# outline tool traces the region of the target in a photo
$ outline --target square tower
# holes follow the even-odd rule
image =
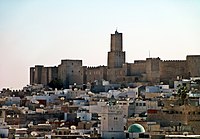
[[[108,52],[108,60],[107,62],[108,68],[122,68],[122,67],[125,62],[125,52],[123,50],[123,44],[122,33],[117,33],[119,32],[115,31],[115,34],[111,34],[111,45],[110,49],[111,48],[110,52]]]
[[[58,67],[58,79],[60,79],[63,83],[64,88],[69,88],[70,85],[75,85],[73,84],[82,85],[83,83],[83,81],[82,60],[73,60],[65,59],[67,60],[62,60],[60,65]]]
[[[100,108],[102,108],[100,113],[101,117],[101,137],[104,139],[124,139],[125,137],[124,130],[123,109],[118,105],[107,105]]]

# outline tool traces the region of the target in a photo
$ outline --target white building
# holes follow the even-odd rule
[[[5,121],[5,110],[4,109],[0,109],[0,138],[8,138],[8,135],[9,129],[6,122]]]
[[[84,110],[80,110],[78,111],[77,112],[77,117],[80,118],[81,121],[91,121],[92,115],[93,114],[88,112],[90,111]]]
[[[123,118],[123,111],[121,107],[117,105],[114,104],[116,104],[112,99],[109,103],[109,105],[103,106],[101,108],[101,137],[104,139],[121,139],[125,138],[124,127],[124,123],[125,125]]]
[[[138,114],[140,114],[146,112],[148,111],[146,110],[153,109],[157,109],[157,110],[161,108],[159,107],[158,106],[158,102],[156,101],[142,100],[136,100],[135,103],[135,112],[133,113]]]

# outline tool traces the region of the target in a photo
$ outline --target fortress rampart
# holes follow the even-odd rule
[[[76,83],[77,85],[85,84],[89,82],[93,82],[96,80],[106,80],[112,83],[120,83],[118,84],[127,83],[139,82],[158,83],[163,82],[167,84],[176,80],[177,76],[184,78],[195,77],[200,77],[200,55],[188,55],[185,60],[161,60],[159,57],[155,58],[146,58],[146,60],[135,60],[134,63],[127,63],[125,60],[125,53],[123,50],[123,42],[122,33],[118,33],[116,30],[115,34],[111,34],[111,39],[110,52],[108,52],[107,66],[87,67],[82,65],[82,60],[71,60],[69,59],[61,60],[61,64],[56,67],[45,67],[42,65],[38,65],[30,68],[30,84],[36,83],[39,84],[41,83],[46,85],[52,80],[58,78],[63,82],[65,88]]]
[[[170,63],[175,62],[186,62],[186,60],[162,60],[162,62],[172,62]]]

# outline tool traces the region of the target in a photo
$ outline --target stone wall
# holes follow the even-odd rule
[[[113,52],[108,52],[108,68],[122,68],[122,66],[125,62],[125,52],[119,51],[111,51]]]
[[[117,33],[119,32],[115,31],[115,34],[111,34],[111,40],[110,43],[111,41],[110,47],[111,45],[110,49],[111,47],[110,51],[122,51],[123,49],[123,38],[122,33]]]
[[[130,64],[130,69],[131,67],[130,72],[131,70],[131,75],[140,75],[146,73],[146,61],[134,61],[134,64]]]
[[[135,61],[135,63],[124,63],[121,68],[109,68],[105,66],[93,67],[88,67],[82,66],[82,60],[62,60],[61,64],[57,67],[45,67],[42,65],[38,65],[30,68],[30,84],[42,84],[46,85],[52,80],[57,78],[62,80],[65,88],[75,83],[79,85],[85,84],[88,82],[93,82],[96,80],[100,81],[101,80],[107,80],[111,83],[124,83],[143,82],[158,83],[163,82],[167,84],[176,80],[178,75],[180,78],[199,77],[200,75],[200,56],[187,56],[187,60],[173,60],[163,61],[158,58],[148,58],[145,60]]]
[[[155,83],[160,83],[160,62],[161,62],[160,58],[147,58],[146,61],[146,67],[147,81],[148,81],[154,84]]]
[[[190,77],[199,77],[200,75],[200,55],[188,55],[186,58],[187,67],[187,71]]]
[[[42,70],[42,76],[41,74],[42,78],[41,76],[41,82],[42,84],[47,85],[48,83],[48,68],[47,67],[43,67]]]
[[[126,78],[128,77],[128,79],[130,79],[130,77],[132,78],[132,82],[143,82],[147,80],[146,77],[146,61],[134,61],[134,63],[130,63],[126,64],[130,66],[126,66],[128,67],[126,68],[128,72],[127,71]],[[126,80],[129,81],[130,81],[130,80]]]
[[[125,70],[122,68],[113,68],[111,69],[107,69],[107,80],[111,83],[120,83],[125,82]]]
[[[48,83],[52,81],[53,80],[54,80],[58,78],[58,67],[54,66],[56,67],[46,67],[48,68],[48,72],[47,75],[48,73],[47,80]]]
[[[108,68],[122,68],[122,67],[125,62],[125,52],[123,52],[123,46],[122,33],[117,33],[119,32],[115,31],[115,34],[111,34],[111,41],[110,48],[110,52],[108,52],[108,57],[107,62]]]
[[[62,60],[60,65],[58,67],[58,79],[61,79],[62,83],[63,81],[64,88],[68,88],[70,86],[68,85],[72,85],[76,84],[79,85],[83,84],[83,75],[82,64],[82,60]]]
[[[31,67],[30,70],[30,84],[41,84],[46,85],[54,79],[56,79],[58,76],[58,68],[56,67],[45,67],[42,65],[36,65],[35,67]]]
[[[125,53],[123,50],[123,34],[116,31],[111,35],[110,48],[110,52],[108,52],[107,67],[102,66],[98,67],[87,68],[82,66],[82,60],[62,60],[60,66],[53,68],[54,67],[49,68],[42,65],[38,65],[30,68],[30,85],[35,83],[40,84],[48,84],[51,80],[56,78],[61,79],[63,83],[65,88],[75,83],[79,85],[84,84],[88,82],[92,82],[95,80],[107,80],[111,83],[124,83],[143,82],[147,82],[153,85],[153,84],[162,82],[167,83],[172,83],[178,76],[182,78],[196,77],[200,77],[200,55],[188,55],[186,60],[182,60],[163,61],[158,58],[148,58],[145,60],[137,60],[133,63],[126,63],[125,58],[126,58]]]
[[[34,83],[41,84],[42,82],[42,70],[44,66],[42,65],[37,65],[35,66],[34,77]]]
[[[181,78],[188,78],[187,74],[186,61],[184,60],[172,60],[170,61],[162,61],[160,65],[160,79],[162,82],[169,83],[169,80],[176,80],[178,75]]]
[[[30,67],[30,83],[31,85],[35,83],[34,78],[35,74],[34,76],[35,72],[35,68],[34,67]]]
[[[105,66],[99,66],[97,67],[88,67],[86,70],[86,82],[90,82],[91,83],[95,81],[96,80],[100,81],[103,80],[107,80],[107,67]]]

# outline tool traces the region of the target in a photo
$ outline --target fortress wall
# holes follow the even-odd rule
[[[146,73],[146,62],[135,62],[137,63],[130,64],[130,69],[131,75],[140,75]]]
[[[63,65],[65,64],[62,64],[58,66],[58,79],[60,79],[62,81],[64,88],[66,87],[68,83],[67,80],[67,73],[66,75],[67,71],[67,68]]]
[[[173,60],[171,61],[162,61],[160,65],[160,75],[161,81],[168,82],[170,80],[176,80],[177,78],[177,76],[184,78],[187,78],[187,76],[186,61],[184,60]]]
[[[31,67],[30,70],[30,83],[31,85],[35,83],[34,77],[35,71],[35,67]]]
[[[120,83],[125,81],[125,72],[124,68],[114,68],[112,69],[107,69],[107,80],[111,82],[109,83]]]
[[[82,64],[82,60],[62,60],[62,61],[58,68],[58,78],[61,79],[64,85],[64,88],[68,88],[70,84],[71,85],[74,85],[75,82],[77,85],[83,84],[83,79]]]
[[[112,52],[108,52],[108,68],[121,68],[125,62],[125,52],[121,51],[110,51]]]
[[[58,78],[58,68],[56,67],[45,67],[42,65],[36,65],[35,67],[31,67],[30,70],[30,84],[41,84],[46,85],[52,80],[56,78]]]
[[[37,84],[41,84],[42,83],[41,79],[42,81],[41,77],[42,79],[42,70],[44,66],[42,65],[36,65],[35,68],[34,78],[34,82]]]
[[[41,82],[42,84],[47,85],[48,83],[47,79],[48,77],[48,68],[47,67],[43,67],[42,69]]]
[[[160,63],[161,61],[159,57],[157,58],[147,58],[146,63],[146,67],[147,81],[151,82],[152,83],[159,83],[160,81]]]
[[[88,67],[86,70],[87,82],[92,82],[96,80],[100,80],[99,81],[103,79],[106,80],[107,80],[107,67],[103,66],[98,66],[100,67]]]
[[[58,67],[54,66],[56,67],[48,67],[48,70],[47,75],[48,73],[47,78],[48,76],[47,81],[48,83],[52,81],[53,80],[58,78]]]
[[[188,73],[190,77],[200,77],[200,55],[188,55],[186,59]]]
[[[135,65],[137,63],[146,63],[146,60],[134,60]]]

